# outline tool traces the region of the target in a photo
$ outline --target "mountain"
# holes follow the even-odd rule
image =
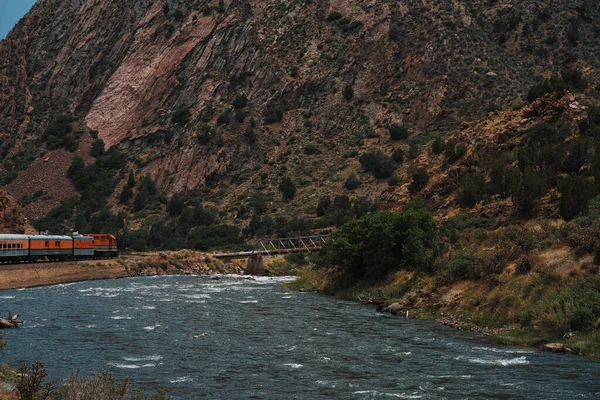
[[[518,135],[540,122],[556,123],[550,114],[525,116],[527,103],[536,98],[536,91],[570,90],[563,105],[579,112],[564,120],[573,126],[586,117],[585,104],[593,104],[598,94],[600,7],[595,1],[499,1],[356,0],[306,1],[79,0],[75,1],[40,0],[0,44],[0,147],[6,191],[25,201],[25,212],[37,220],[46,216],[45,225],[110,229],[101,221],[114,219],[114,226],[148,230],[159,222],[165,225],[182,210],[167,211],[172,195],[183,195],[183,208],[215,223],[247,225],[255,219],[249,234],[306,227],[281,222],[316,220],[315,210],[323,196],[349,195],[334,206],[341,210],[373,207],[398,209],[420,192],[412,185],[414,172],[428,172],[432,180],[423,183],[423,196],[443,219],[461,212],[456,199],[459,178],[483,143],[498,143],[496,135]],[[465,145],[467,158],[454,169],[456,176],[449,180],[448,157],[432,154],[431,146],[437,137]],[[512,210],[506,197],[479,204],[487,210],[501,204]],[[118,201],[132,174],[131,198]],[[316,224],[322,226],[346,220],[346,215]],[[283,178],[290,178],[292,193],[285,193]],[[519,139],[501,147],[501,151],[519,146]],[[557,217],[557,198],[548,201]],[[560,84],[547,90],[553,75]],[[73,165],[86,173],[68,172]]]

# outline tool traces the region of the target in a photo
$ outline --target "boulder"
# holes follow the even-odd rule
[[[549,343],[542,346],[541,345],[541,350],[543,351],[547,351],[555,353],[564,353],[566,352],[566,348],[563,344],[559,343]]]
[[[391,313],[392,315],[396,315],[405,314],[405,310],[403,305],[399,303],[395,303],[383,308],[382,311]]]

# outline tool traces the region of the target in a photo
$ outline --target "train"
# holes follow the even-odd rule
[[[80,234],[74,231],[72,236],[46,235],[0,234],[0,263],[10,263],[33,262],[43,259],[50,261],[60,261],[107,258],[113,258],[118,256],[117,241],[114,235],[108,234]]]

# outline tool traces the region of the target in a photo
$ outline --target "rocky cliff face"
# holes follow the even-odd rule
[[[425,143],[434,136],[426,132],[455,132],[463,121],[473,121],[496,109],[507,109],[521,101],[535,80],[566,68],[578,68],[592,84],[597,79],[600,6],[594,1],[515,1],[341,0],[322,1],[240,0],[212,1],[171,0],[80,0],[74,1],[40,0],[0,45],[0,144],[3,158],[11,160],[30,143],[39,143],[46,126],[58,115],[72,113],[82,126],[82,132],[96,131],[107,147],[118,146],[135,160],[130,166],[140,173],[150,175],[164,192],[202,195],[228,207],[239,205],[240,199],[255,191],[276,194],[281,175],[292,176],[300,188],[293,204],[274,203],[273,211],[292,209],[300,213],[314,208],[319,194],[342,192],[345,177],[362,170],[355,155],[364,150],[408,150],[408,142],[388,141],[387,126],[406,123],[412,135]],[[355,193],[377,197],[388,189],[386,183],[362,174],[363,186]],[[33,184],[21,197],[43,189]],[[43,170],[30,179],[44,179]],[[235,104],[242,94],[249,101]],[[393,203],[398,196],[383,195]],[[345,87],[352,87],[352,93],[343,94]],[[412,163],[399,176],[408,173]]]
[[[0,233],[25,233],[26,227],[26,219],[25,219],[21,208],[18,202],[4,191],[0,190]]]

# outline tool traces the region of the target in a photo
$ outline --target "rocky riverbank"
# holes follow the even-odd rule
[[[187,250],[179,251],[123,255],[115,259],[65,262],[45,262],[29,264],[0,265],[0,290],[42,286],[90,280],[114,279],[138,276],[189,274],[197,274],[206,275],[244,273],[244,264],[240,261],[226,263],[213,259],[209,254]]]

